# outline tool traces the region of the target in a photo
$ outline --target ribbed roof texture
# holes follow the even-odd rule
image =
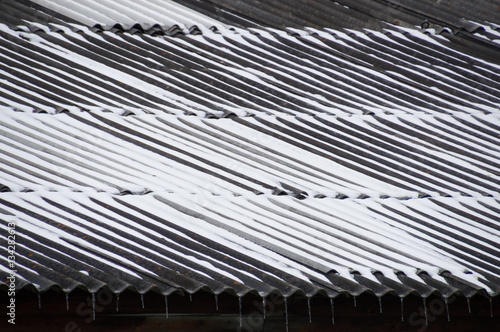
[[[128,288],[142,293],[153,290],[166,294],[180,290],[192,293],[204,288],[217,294],[226,290],[241,296],[252,291],[266,296],[276,289],[286,297],[296,293],[312,296],[318,293],[335,297],[340,293],[356,296],[368,292],[381,296],[390,293],[403,297],[413,293],[426,297],[435,292],[448,297],[457,293],[469,296],[486,291],[493,296],[498,294],[499,288],[495,278],[498,274],[498,228],[493,219],[498,217],[498,201],[493,198],[433,198],[403,201],[395,199],[309,199],[301,201],[288,197],[251,196],[231,197],[167,193],[119,197],[104,193],[40,193],[17,193],[1,197],[3,219],[16,221],[18,234],[22,239],[18,246],[18,272],[22,278],[21,286],[33,283],[41,292],[57,286],[68,292],[82,286],[93,293],[105,285],[118,294]]]
[[[161,294],[206,292],[235,294],[327,296],[373,294],[377,296],[438,295],[448,299],[453,295],[494,297],[500,293],[500,82],[498,14],[487,1],[467,12],[468,18],[458,17],[467,1],[449,10],[450,0],[431,8],[432,2],[393,1],[317,2],[169,1],[5,1],[0,2],[0,236],[6,244],[8,223],[16,223],[18,288],[33,288],[40,292],[56,288],[68,293],[79,287],[93,293],[104,287],[117,294],[129,289],[143,294],[152,290]],[[0,279],[3,285],[10,271],[6,255],[0,257]]]
[[[447,39],[433,38],[420,32],[397,29],[383,31],[301,31],[300,35],[289,36],[285,31],[262,30],[216,33],[208,31],[201,35],[154,37],[143,34],[138,35],[90,32],[82,26],[79,33],[61,26],[56,32],[46,28],[35,33],[12,30],[4,26],[1,33],[3,87],[0,96],[5,103],[21,110],[53,113],[71,108],[109,110],[117,112],[192,114],[215,116],[263,114],[311,114],[326,113],[340,115],[389,112],[416,113],[484,113],[498,110],[500,82],[498,65],[481,60],[451,48]]]

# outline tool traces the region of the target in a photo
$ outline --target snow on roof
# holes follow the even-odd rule
[[[213,292],[234,291],[240,296],[252,290],[264,296],[277,289],[287,296],[285,291],[305,293],[308,297],[318,293],[352,293],[329,279],[331,272],[342,279],[354,281],[357,274],[376,281],[379,274],[402,283],[401,274],[425,285],[419,274],[424,273],[434,278],[452,281],[457,294],[469,286],[496,296],[498,292],[494,276],[498,274],[498,226],[497,199],[487,197],[437,198],[407,200],[387,199],[350,199],[340,200],[331,198],[298,200],[288,197],[255,196],[227,197],[172,193],[118,196],[107,193],[79,193],[36,192],[32,193],[14,193],[0,197],[3,214],[17,216],[16,231],[22,241],[19,250],[18,272],[33,283],[39,284],[49,260],[58,262],[49,266],[59,272],[64,266],[76,270],[85,265],[91,279],[70,283],[65,290],[70,291],[82,282],[91,291],[102,273],[113,275],[115,270],[121,271],[117,277],[139,290],[143,277],[149,277],[163,291],[172,292],[171,282],[175,281],[178,288],[191,293],[208,286]],[[189,276],[189,280],[171,280],[170,276],[177,273]],[[361,283],[356,289],[355,296],[371,290]],[[25,266],[34,268],[41,276],[23,273]],[[124,285],[112,282],[108,286],[118,285],[114,292],[123,291]],[[491,212],[495,213],[489,219],[483,215]],[[397,291],[388,287],[384,293]]]
[[[155,25],[163,27],[169,27],[176,24],[188,27],[195,25],[201,25],[207,29],[213,27],[222,27],[225,25],[218,21],[171,0],[126,0],[114,1],[80,0],[33,0],[33,2],[39,5],[89,26],[93,26],[98,24],[104,27],[111,27],[117,24],[130,28],[139,22],[143,28],[148,29]]]
[[[336,26],[281,29],[255,21],[251,29],[233,28],[238,10],[216,22],[198,10],[169,1],[100,2],[90,1],[38,1],[30,7],[10,1],[1,2],[15,15],[0,15],[0,219],[15,223],[20,239],[16,260],[21,287],[33,286],[42,292],[56,286],[67,292],[83,286],[92,293],[105,286],[118,294],[129,287],[142,294],[151,290],[165,294],[208,290],[217,294],[225,291],[241,296],[251,291],[265,296],[276,290],[287,297],[293,294],[336,296],[340,294],[355,296],[367,292],[378,296],[418,294],[424,298],[434,293],[447,297],[453,294],[497,296],[499,292],[500,147],[500,71],[497,46],[485,41],[467,49],[458,42],[462,35],[441,34],[383,23],[380,29],[346,29]],[[364,16],[337,4],[330,4],[343,13],[347,11],[360,23]],[[1,259],[0,276],[8,275],[8,261]],[[1,223],[0,238],[6,239],[7,223]],[[303,22],[290,16],[286,22]]]
[[[372,31],[350,33],[334,30],[318,34],[312,31],[308,37],[281,35],[265,30],[255,30],[239,33],[228,30],[222,33],[207,32],[202,35],[189,35],[184,38],[169,37],[165,38],[109,32],[97,33],[89,31],[74,32],[68,28],[52,32],[34,33],[14,30],[5,25],[0,25],[3,36],[0,45],[2,60],[10,67],[2,72],[4,85],[0,91],[0,99],[3,103],[21,110],[54,113],[72,109],[89,110],[105,110],[128,114],[155,113],[192,114],[220,117],[232,115],[242,116],[260,113],[269,114],[314,114],[323,113],[339,115],[392,113],[403,114],[419,112],[427,113],[466,114],[498,111],[499,95],[499,66],[494,63],[480,60],[453,48],[447,42],[414,30],[407,31],[389,30],[379,34]]]

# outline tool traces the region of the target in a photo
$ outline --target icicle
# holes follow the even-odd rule
[[[332,319],[332,325],[336,324],[335,323],[334,318],[334,299],[332,298],[330,298],[331,309]]]
[[[38,293],[38,299],[39,305],[39,309],[41,309],[41,295],[42,294]]]
[[[96,309],[95,298],[95,293],[92,293],[92,306],[93,313],[92,315],[94,321],[95,319],[95,313]]]
[[[471,313],[470,298],[471,297],[467,297],[467,303],[469,315]]]
[[[266,319],[266,297],[264,297],[262,298],[263,308],[263,318]]]
[[[311,298],[309,297],[307,298],[308,306],[309,322],[310,323],[312,323],[311,306]]]
[[[239,303],[239,317],[240,327],[242,327],[242,297],[240,296],[238,297]]]
[[[400,298],[401,304],[401,322],[404,322],[404,304],[403,302],[404,298],[402,297]]]
[[[144,294],[141,294],[141,299],[142,309],[146,308],[145,307],[144,302]]]
[[[119,293],[116,293],[116,312],[119,312]]]
[[[490,317],[493,317],[493,304],[491,296],[489,299],[490,305]]]
[[[170,318],[169,317],[168,304],[168,295],[165,295],[165,299],[166,315],[166,319]]]
[[[192,295],[193,294],[189,293],[189,298],[191,302],[192,300]]]
[[[356,296],[353,297],[354,307],[357,307]]]
[[[69,293],[67,293],[65,294],[66,298],[66,306],[68,312],[69,310]]]
[[[219,307],[218,304],[218,294],[215,294],[215,305],[217,312]]]
[[[421,298],[423,299],[424,312],[426,325],[428,325],[428,317],[426,303],[426,299],[425,297]]]
[[[382,305],[382,297],[380,297],[378,298],[379,304],[379,308],[381,314],[383,312]]]
[[[445,301],[445,305],[446,309],[447,317],[448,322],[450,322],[450,316],[448,303],[448,299],[446,297]]]
[[[286,327],[286,331],[288,332],[289,328],[288,317],[288,304],[287,297],[284,297],[285,303],[285,311]]]

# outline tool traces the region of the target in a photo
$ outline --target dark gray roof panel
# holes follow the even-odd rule
[[[409,1],[208,1],[126,0],[118,2],[82,1],[5,1],[0,2],[0,239],[7,240],[8,222],[16,223],[19,287],[43,291],[55,289],[68,293],[80,288],[94,294],[104,287],[117,295],[127,291],[190,294],[200,291],[232,294],[326,296],[392,295],[451,298],[455,295],[495,297],[500,294],[500,223],[500,92],[499,19],[488,1],[473,6],[462,1],[450,9],[450,1],[422,1],[420,7]],[[9,266],[3,246],[0,262],[0,286],[5,289]]]
[[[54,115],[17,113],[8,112],[0,117],[1,138],[4,173],[0,182],[10,191],[69,190],[84,191],[95,189],[115,194],[145,194],[152,191],[187,192],[215,192],[239,195],[264,193],[274,195],[286,194],[299,198],[310,197],[336,197],[341,194],[351,198],[362,197],[419,197],[497,195],[499,186],[498,137],[477,126],[482,123],[470,116],[403,116],[385,115],[376,117],[359,115],[350,117],[316,116],[287,117],[261,116],[250,118],[218,119],[204,119],[181,116],[156,116],[148,115],[125,117],[110,113],[75,113]],[[497,123],[499,118],[494,114],[475,117],[485,122]]]
[[[477,60],[470,55],[454,50],[446,39],[429,37],[415,30],[388,30],[384,33],[332,30],[328,32],[316,30],[303,31],[297,36],[290,36],[283,32],[260,30],[238,33],[227,29],[223,34],[208,32],[204,34],[178,37],[153,37],[142,35],[85,32],[76,33],[68,29],[63,32],[42,32],[37,34],[14,31],[4,26],[0,43],[3,50],[1,76],[7,83],[0,90],[0,104],[18,109],[54,113],[64,110],[109,110],[113,112],[194,114],[221,117],[231,113],[240,116],[259,113],[290,114],[315,114],[412,113],[491,112],[497,109],[499,92],[499,71],[495,64]]]
[[[252,1],[202,0],[200,1],[188,1],[190,7],[228,24],[236,24],[241,23],[230,18],[239,15],[249,18],[241,25],[250,26],[254,21],[263,26],[270,26],[283,29],[289,27],[301,28],[305,27],[354,28],[363,28],[380,29],[388,24],[412,27],[424,25],[450,28],[454,30],[463,29],[469,32],[500,22],[500,15],[497,4],[493,1],[455,1],[451,0],[443,1],[430,0],[424,1],[400,0],[389,1],[375,0],[305,1],[307,0],[285,1],[281,0],[269,1],[250,0]],[[224,17],[214,13],[230,13],[235,16]]]
[[[79,22],[66,16],[62,15],[47,8],[39,5],[31,1],[23,0],[2,0],[0,7],[0,15],[2,22],[10,25],[13,27],[18,27],[27,26],[35,29],[37,24],[43,25],[56,24],[66,25]]]
[[[5,150],[4,166],[19,176],[2,179],[13,192],[0,197],[5,220],[16,218],[23,245],[19,262],[24,276],[41,291],[55,287],[68,291],[82,287],[92,292],[106,286],[118,294],[129,288],[139,292],[156,291],[165,294],[180,290],[191,293],[204,289],[217,293],[228,291],[241,295],[251,291],[264,295],[276,291],[288,296],[298,292],[311,296],[318,293],[359,295],[367,291],[381,296],[390,292],[402,296],[415,293],[425,297],[432,293],[473,295],[486,292],[493,296],[499,291],[493,276],[498,275],[498,221],[500,209],[494,188],[498,188],[498,138],[481,131],[480,124],[499,121],[495,115],[469,116],[406,116],[297,117],[291,118],[271,117],[239,119],[200,119],[191,117],[153,116],[122,117],[114,114],[67,114],[53,115],[18,113],[2,115],[5,145],[17,150],[17,157]],[[391,243],[393,231],[434,253],[429,256],[415,255]],[[459,177],[462,191],[432,192],[434,185],[453,186],[453,177]],[[285,196],[272,196],[276,191],[261,186],[264,178],[271,183],[279,183]],[[267,195],[256,196],[236,184],[245,181]],[[241,238],[261,254],[257,256],[241,249]],[[207,229],[233,242],[224,242],[207,235]],[[180,187],[162,187],[172,181],[171,171]],[[492,184],[486,197],[478,187]],[[218,154],[219,166],[205,158]],[[408,177],[411,167],[424,175]],[[336,199],[338,192],[350,194],[343,200]],[[230,155],[233,159],[229,169],[224,160]],[[196,173],[203,181],[188,181]],[[301,277],[287,268],[301,269]],[[198,165],[194,174],[190,168],[194,161]],[[277,256],[288,261],[276,265]],[[432,133],[433,128],[441,128],[441,134]],[[373,165],[361,162],[368,156]],[[133,188],[123,197],[123,188]],[[26,159],[24,153],[40,159]],[[257,168],[248,173],[248,164]],[[193,228],[201,223],[204,231]],[[383,185],[384,192],[373,191]],[[144,187],[148,181],[156,187]],[[369,198],[357,198],[368,192]],[[109,193],[93,193],[95,189]],[[27,188],[36,192],[23,193]]]

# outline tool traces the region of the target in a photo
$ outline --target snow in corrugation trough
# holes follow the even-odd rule
[[[209,28],[213,26],[222,28],[226,26],[221,22],[206,16],[180,4],[169,0],[122,0],[118,1],[74,0],[34,0],[34,2],[80,22],[91,26],[98,24],[110,27],[117,23],[130,27],[139,22],[143,25],[146,29],[156,24],[168,27],[175,24],[190,26],[199,25]]]

